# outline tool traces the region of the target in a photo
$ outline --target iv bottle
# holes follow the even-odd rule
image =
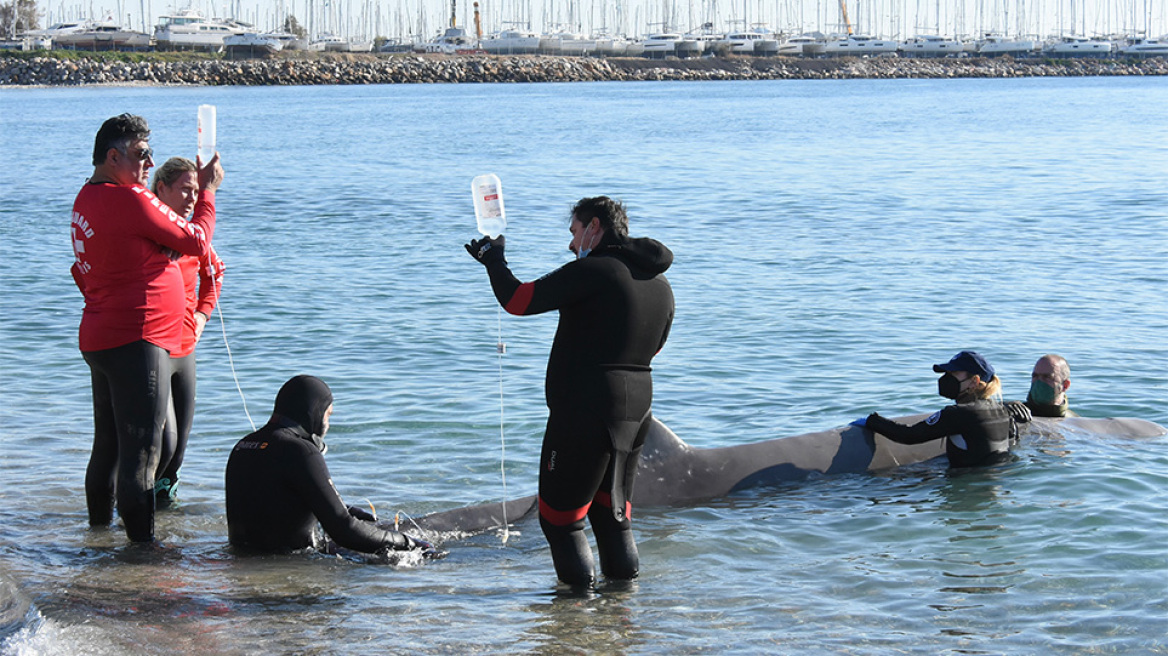
[[[502,234],[506,227],[505,211],[500,179],[495,174],[486,174],[475,177],[472,181],[472,189],[477,225],[479,232],[492,238],[496,238]]]
[[[212,105],[199,105],[198,110],[198,155],[203,165],[207,164],[214,156],[216,148],[216,107]]]

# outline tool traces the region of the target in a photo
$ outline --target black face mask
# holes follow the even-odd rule
[[[956,378],[952,373],[946,373],[938,379],[938,394],[945,398],[956,400],[961,392],[961,381]]]

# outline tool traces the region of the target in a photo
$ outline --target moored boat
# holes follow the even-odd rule
[[[1050,56],[1090,56],[1099,57],[1109,55],[1112,51],[1112,44],[1108,41],[1096,39],[1075,35],[1066,35],[1045,45],[1042,50],[1043,54]]]
[[[756,41],[762,39],[762,35],[746,31],[733,31],[728,33],[721,39],[717,43],[718,47],[729,54],[750,55],[755,54]]]
[[[244,56],[261,56],[272,55],[284,49],[284,42],[279,36],[254,32],[247,32],[229,36],[224,39],[224,46],[228,54],[233,57]]]
[[[643,49],[642,53],[644,57],[655,58],[662,58],[676,54],[676,49],[677,45],[682,39],[682,34],[667,32],[651,34],[640,42]]]
[[[894,40],[887,40],[865,35],[836,35],[827,39],[824,45],[823,54],[837,56],[867,56],[896,53],[900,45]]]
[[[1127,44],[1121,47],[1118,51],[1124,56],[1147,57],[1168,56],[1168,34],[1158,38],[1148,38],[1138,37],[1130,39]]]
[[[87,21],[77,30],[68,31],[53,38],[54,47],[70,49],[101,50],[135,50],[149,48],[153,43],[151,35],[125,28],[108,18],[100,21]]]
[[[569,32],[556,32],[539,37],[539,51],[545,54],[553,55],[578,56],[592,53],[597,47],[596,40],[581,34]]]
[[[480,42],[480,47],[490,54],[532,54],[538,51],[540,44],[540,37],[533,33],[517,29],[506,29],[485,38]]]
[[[252,26],[230,19],[205,18],[201,13],[192,9],[185,9],[176,14],[161,16],[159,24],[155,27],[154,36],[157,48],[161,50],[200,49],[217,51],[223,49],[225,39],[229,36],[246,33]]]
[[[820,33],[807,33],[791,37],[786,42],[794,54],[800,54],[804,56],[816,56],[824,53],[826,45],[826,38]]]
[[[595,54],[606,56],[614,56],[618,57],[631,55],[630,50],[634,48],[638,43],[623,36],[611,35],[606,32],[602,32],[592,36],[596,42]]]
[[[939,35],[920,35],[901,42],[898,46],[899,51],[907,56],[932,57],[956,56],[964,53],[964,44],[960,40],[947,38]]]
[[[414,46],[414,52],[452,54],[476,50],[475,39],[467,33],[465,29],[460,27],[447,27],[442,34],[431,40]]]
[[[1000,35],[987,34],[978,42],[977,53],[984,56],[1000,56],[1004,55],[1019,56],[1033,55],[1039,48],[1039,43],[1034,40],[1018,38],[1012,38]]]
[[[702,40],[700,35],[692,34],[684,34],[677,42],[675,46],[675,52],[678,57],[692,57],[699,56],[705,51],[706,41]]]
[[[25,33],[10,39],[0,39],[0,50],[15,50],[24,51],[47,50],[52,48],[52,38],[45,36],[32,35]]]

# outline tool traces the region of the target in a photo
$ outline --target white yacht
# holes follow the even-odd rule
[[[800,41],[794,41],[793,39],[798,37],[786,38],[785,36],[778,41],[778,48],[775,54],[779,56],[799,56],[803,55],[804,47],[804,42]]]
[[[675,55],[676,53],[677,44],[682,40],[682,35],[675,33],[657,33],[649,35],[640,42],[643,49],[642,53],[643,57],[658,58]]]
[[[224,46],[228,54],[234,56],[245,56],[270,55],[283,50],[285,43],[278,35],[253,32],[246,32],[229,36],[224,39]]]
[[[754,50],[754,54],[760,56],[774,56],[779,54],[782,38],[779,34],[777,34],[762,24],[757,24],[751,33],[759,36],[755,40]]]
[[[1109,41],[1092,39],[1083,36],[1069,35],[1047,44],[1042,49],[1043,54],[1051,56],[1104,56],[1110,54],[1112,50],[1112,45]]]
[[[67,21],[56,23],[44,29],[32,30],[26,32],[24,36],[36,39],[48,38],[51,42],[57,38],[83,31],[86,27],[89,21]]]
[[[251,26],[247,24],[229,19],[206,18],[200,13],[192,9],[185,9],[174,15],[165,15],[160,17],[160,23],[155,27],[154,36],[157,48],[161,50],[172,49],[197,49],[218,50],[222,48],[226,37],[247,32]]]
[[[598,55],[619,57],[630,55],[630,50],[638,43],[623,36],[610,35],[604,32],[596,34],[593,38],[596,42],[596,47],[595,51]]]
[[[887,40],[865,35],[836,35],[828,38],[824,45],[824,54],[834,56],[870,56],[897,52],[899,45],[895,40]]]
[[[86,21],[77,29],[72,29],[53,37],[53,42],[56,47],[71,49],[100,50],[128,50],[149,48],[152,44],[151,35],[124,28],[110,18],[99,21]]]
[[[281,42],[282,50],[307,50],[309,43],[307,37],[303,37],[287,32],[282,31],[278,32],[274,32],[264,33],[268,37],[273,38]]]
[[[483,39],[480,44],[482,49],[491,54],[533,54],[539,49],[541,38],[536,34],[516,29],[507,29]]]
[[[964,43],[957,39],[951,39],[938,35],[920,35],[900,43],[898,47],[903,54],[910,56],[932,57],[957,56],[964,52]]]
[[[399,37],[394,37],[386,40],[378,50],[378,52],[385,53],[401,53],[413,51],[414,47],[413,42]]]
[[[706,42],[701,39],[701,35],[691,34],[685,34],[679,39],[675,45],[675,54],[680,57],[691,57],[700,56],[705,50],[706,46]]]
[[[751,31],[733,31],[725,35],[717,44],[721,47],[726,48],[729,54],[734,54],[751,55],[756,54],[757,47],[765,37],[762,33]],[[777,50],[777,40],[775,40],[775,45],[774,50]]]
[[[307,50],[316,52],[327,51],[339,52],[343,50],[345,42],[343,38],[330,32],[320,32],[313,38],[309,42]]]
[[[791,37],[786,41],[787,47],[793,50],[793,54],[800,54],[804,56],[816,56],[824,53],[826,45],[826,38],[821,33],[814,33],[810,34],[803,34]]]
[[[597,45],[596,40],[581,34],[569,32],[557,32],[541,36],[539,40],[539,51],[551,55],[576,56],[588,54],[596,50]]]
[[[1168,34],[1157,38],[1148,38],[1138,37],[1130,39],[1127,45],[1120,48],[1119,52],[1126,56],[1147,57],[1164,56],[1168,56]]]
[[[474,37],[470,36],[463,27],[448,27],[441,35],[427,42],[415,45],[415,52],[439,53],[450,54],[474,50],[476,46]]]
[[[1025,56],[1034,54],[1039,48],[1039,43],[1034,40],[1015,38],[992,34],[986,34],[978,43],[977,53],[986,56],[999,56],[1003,55],[1018,56]]]
[[[45,36],[31,35],[27,33],[23,33],[12,38],[0,38],[0,50],[14,50],[23,51],[48,50],[52,48],[52,38]]]
[[[683,35],[676,45],[675,52],[680,57],[699,56],[705,53],[715,53],[719,42],[723,40],[726,35],[712,32],[712,24],[706,23],[700,32],[691,32]]]
[[[373,52],[374,44],[373,40],[367,38],[354,36],[347,39],[346,38],[347,48],[344,52],[363,53]]]

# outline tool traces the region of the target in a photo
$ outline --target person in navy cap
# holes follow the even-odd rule
[[[863,423],[865,427],[898,443],[917,444],[944,438],[946,442],[946,451],[951,467],[957,468],[990,465],[1008,460],[1011,442],[1017,437],[1017,423],[1029,420],[1029,413],[1017,405],[1008,406],[1001,401],[1001,384],[992,367],[981,355],[973,351],[962,351],[945,363],[934,365],[934,371],[943,374],[938,381],[938,394],[957,403],[946,407],[910,427],[885,418],[876,413],[869,415]]]

